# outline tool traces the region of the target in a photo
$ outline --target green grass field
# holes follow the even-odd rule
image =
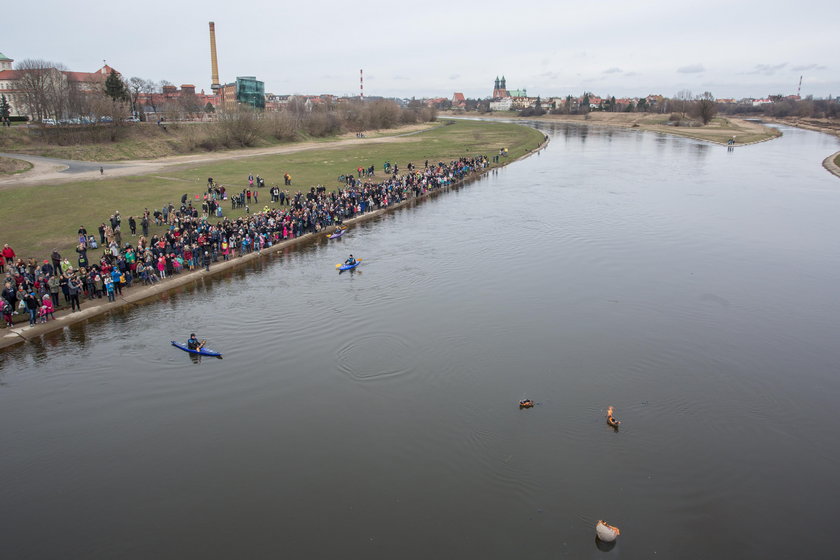
[[[54,248],[75,260],[76,231],[83,224],[90,234],[96,235],[96,228],[118,209],[123,217],[123,241],[131,241],[127,223],[128,217],[141,215],[144,208],[153,211],[170,202],[178,206],[182,195],[186,193],[191,200],[205,191],[208,176],[233,192],[246,188],[249,172],[263,177],[268,187],[276,184],[293,192],[320,185],[333,189],[339,186],[338,175],[354,172],[357,167],[374,165],[378,180],[384,178],[383,165],[386,161],[399,165],[401,174],[409,161],[421,167],[425,162],[449,161],[458,157],[480,155],[494,156],[503,147],[509,148],[508,162],[537,147],[543,141],[543,134],[531,128],[514,124],[471,121],[446,121],[445,125],[422,133],[397,139],[368,140],[356,146],[331,147],[327,144],[296,153],[236,159],[220,159],[219,163],[188,165],[150,175],[59,184],[55,186],[9,186],[0,191],[0,244],[8,242],[20,257],[48,258]],[[267,188],[261,192],[259,208],[252,204],[252,211],[259,211],[270,199]],[[293,187],[283,187],[283,175],[286,171],[292,175]],[[225,216],[239,216],[243,211],[231,212],[229,201],[223,204]],[[151,233],[162,231],[153,227]]]

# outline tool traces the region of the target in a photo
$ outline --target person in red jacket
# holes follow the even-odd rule
[[[5,244],[1,254],[5,261],[7,265],[13,265],[14,259],[16,255],[13,249],[7,244]]]

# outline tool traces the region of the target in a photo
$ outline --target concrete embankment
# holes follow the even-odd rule
[[[181,273],[167,278],[153,285],[124,289],[123,295],[117,297],[115,302],[109,302],[106,298],[82,301],[83,309],[79,311],[62,310],[56,312],[56,319],[42,324],[19,326],[2,329],[0,339],[0,350],[21,343],[37,338],[45,334],[125,307],[141,305],[157,301],[161,295],[196,284],[234,269],[246,266],[255,261],[292,247],[314,243],[330,229],[317,233],[309,233],[297,238],[282,241],[259,252],[250,253],[230,260],[212,263],[209,271],[203,269]],[[470,183],[480,178],[488,172],[543,150],[549,141],[546,135],[542,143],[516,160],[509,161],[489,168],[480,173],[473,174],[446,187],[379,209],[349,219],[344,222],[348,227],[374,219],[384,214],[416,203]]]

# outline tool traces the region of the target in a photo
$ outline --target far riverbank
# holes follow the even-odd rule
[[[646,113],[626,113],[592,112],[585,115],[546,115],[535,117],[520,117],[515,114],[441,112],[441,116],[457,116],[467,118],[472,117],[490,120],[521,121],[532,121],[550,123],[570,123],[591,126],[601,126],[636,129],[691,138],[727,146],[730,139],[734,139],[735,147],[773,139],[782,135],[778,130],[754,121],[729,117],[716,117],[708,125],[700,127],[678,127],[667,124],[669,115]]]

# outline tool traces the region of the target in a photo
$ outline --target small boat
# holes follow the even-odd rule
[[[329,234],[327,234],[327,238],[329,239],[333,239],[341,237],[346,231],[346,228],[340,228]]]
[[[362,260],[363,259],[359,259],[353,264],[343,264],[337,265],[338,270],[341,271],[349,270],[353,269],[357,267],[361,264]]]
[[[620,534],[620,530],[616,527],[609,525],[604,520],[599,520],[596,526],[596,534],[598,539],[604,542],[610,543],[616,540],[616,539]]]
[[[188,348],[186,344],[183,344],[175,341],[171,341],[172,345],[186,352],[193,354],[222,358],[222,354],[211,350],[206,348],[203,348],[195,350]]]
[[[529,399],[524,399],[519,402],[519,405],[520,409],[525,408],[530,408],[534,407],[535,404],[533,400]]]

